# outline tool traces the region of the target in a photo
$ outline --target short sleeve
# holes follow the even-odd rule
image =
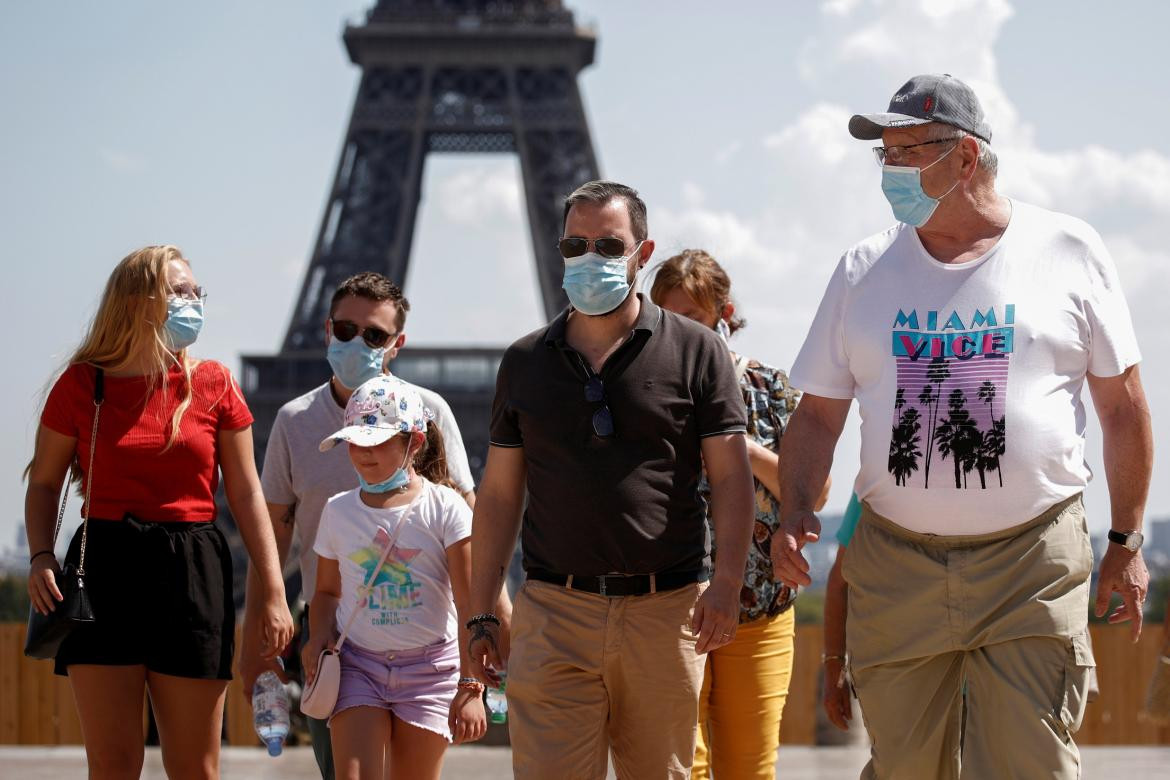
[[[241,389],[235,379],[227,368],[221,366],[230,386],[220,399],[218,406],[219,418],[219,430],[236,430],[244,428],[252,424],[254,419],[248,407]]]
[[[446,454],[447,467],[451,480],[465,493],[474,490],[475,485],[471,472],[464,444],[458,424],[447,402],[435,393],[431,403],[436,422],[440,429]]]
[[[80,423],[83,408],[87,411],[92,408],[92,379],[83,387],[82,377],[86,367],[79,365],[70,365],[54,383],[47,397],[40,419],[41,425],[63,435],[76,438],[80,437]]]
[[[1084,301],[1090,333],[1088,372],[1097,377],[1112,377],[1123,373],[1127,368],[1140,362],[1141,358],[1129,308],[1113,261],[1100,238],[1095,233],[1086,250],[1086,271],[1089,275],[1089,289]]]
[[[745,405],[742,392],[728,351],[721,342],[713,338],[705,340],[698,368],[700,387],[696,413],[699,436],[703,438],[719,435],[746,432],[747,426]]]
[[[335,534],[334,527],[337,521],[337,514],[334,500],[329,500],[322,510],[319,523],[313,545],[313,551],[322,557],[335,560],[339,558],[335,541]]]
[[[289,417],[283,413],[278,413],[275,420],[267,442],[261,475],[261,484],[266,502],[279,505],[290,506],[296,503],[296,494],[293,486],[291,456],[287,432]]]
[[[791,372],[791,382],[804,392],[824,397],[844,400],[853,398],[855,382],[849,366],[844,337],[844,324],[846,297],[845,258],[842,258],[829,283]]]
[[[453,491],[449,490],[444,490],[441,505],[443,514],[442,531],[442,544],[445,549],[471,536],[471,530],[472,510],[464,500]]]
[[[856,493],[852,493],[851,497],[840,526],[836,535],[836,539],[839,545],[843,547],[848,547],[854,533],[861,514],[861,506],[860,501]]]
[[[523,446],[523,440],[518,417],[510,402],[511,396],[509,388],[510,370],[511,363],[515,358],[512,350],[508,350],[504,355],[497,373],[496,389],[492,407],[489,439],[489,443],[493,446],[514,448]]]

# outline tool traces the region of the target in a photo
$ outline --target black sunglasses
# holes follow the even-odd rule
[[[626,256],[626,246],[622,239],[614,237],[606,237],[594,239],[589,239],[578,237],[562,238],[558,243],[558,248],[563,258],[568,259],[582,256],[588,251],[591,243],[597,253],[603,257],[610,259],[622,258]]]
[[[342,342],[349,342],[360,333],[364,342],[371,348],[382,348],[397,334],[391,334],[378,328],[372,327],[360,328],[356,323],[346,320],[331,320],[333,336]]]
[[[590,375],[585,384],[585,401],[592,403],[599,403],[603,405],[592,415],[592,423],[595,434],[599,437],[606,438],[614,435],[614,423],[612,414],[605,401],[604,387],[601,379],[595,375]]]

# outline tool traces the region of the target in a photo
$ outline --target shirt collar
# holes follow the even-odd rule
[[[662,309],[641,293],[636,293],[640,301],[640,311],[631,332],[645,332],[648,336],[653,333],[661,322],[663,317]],[[572,309],[571,305],[563,310],[546,328],[543,341],[548,345],[561,347],[565,346],[565,338],[568,317]]]

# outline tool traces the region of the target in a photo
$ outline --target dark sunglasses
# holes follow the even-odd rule
[[[588,252],[591,244],[597,253],[603,257],[610,259],[622,258],[626,256],[626,246],[622,239],[614,237],[604,237],[591,240],[579,237],[562,238],[558,243],[558,248],[563,258],[568,259],[581,256]]]
[[[603,405],[592,415],[592,423],[595,434],[599,437],[606,438],[614,435],[614,423],[612,414],[605,402],[604,386],[602,381],[597,375],[592,375],[587,380],[584,388],[586,401],[592,403],[599,403]]]
[[[375,349],[384,347],[396,334],[391,334],[378,328],[372,327],[360,328],[355,322],[344,320],[331,320],[333,336],[342,342],[349,342],[360,333],[363,340],[368,346]]]

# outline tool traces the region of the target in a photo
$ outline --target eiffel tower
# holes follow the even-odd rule
[[[336,173],[295,310],[278,355],[244,355],[241,383],[255,418],[254,433],[257,458],[262,458],[275,414],[281,405],[329,379],[323,329],[333,288],[354,273],[373,269],[402,285],[407,276],[424,163],[429,152],[512,152],[519,156],[538,278],[546,317],[551,320],[568,303],[561,288],[562,262],[555,245],[561,231],[562,199],[583,182],[600,178],[577,81],[578,73],[593,62],[597,38],[592,31],[579,28],[561,0],[379,0],[361,25],[346,27],[343,36],[348,55],[363,70]],[[397,376],[441,393],[449,402],[461,428],[473,472],[478,480],[486,458],[490,407],[502,348],[405,348],[390,368]]]

